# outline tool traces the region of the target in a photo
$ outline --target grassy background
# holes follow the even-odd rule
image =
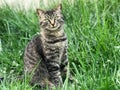
[[[83,0],[75,0],[75,2],[71,4],[66,0],[62,2],[63,9],[63,13],[65,18],[65,32],[67,33],[69,46],[68,51],[69,58],[71,71],[79,84],[71,84],[66,81],[62,89],[63,90],[119,90],[120,88],[120,1],[118,0]],[[35,11],[33,10],[26,11],[20,10],[19,11],[11,9],[9,6],[5,6],[0,8],[0,37],[2,46],[2,50],[0,53],[0,77],[5,77],[5,79],[0,85],[0,90],[32,90],[33,87],[29,86],[27,82],[25,81],[21,82],[14,79],[14,76],[16,76],[23,72],[23,55],[24,49],[29,40],[37,33],[39,32],[39,25],[37,16]],[[8,77],[12,78],[11,82],[8,82]],[[54,6],[53,3],[50,7],[52,8]]]

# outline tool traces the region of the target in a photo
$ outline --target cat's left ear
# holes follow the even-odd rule
[[[55,11],[57,14],[61,14],[62,12],[62,4],[60,4],[56,7]]]
[[[36,11],[39,17],[42,17],[44,13],[44,11],[40,9],[37,9]]]

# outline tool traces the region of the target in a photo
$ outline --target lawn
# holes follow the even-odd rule
[[[70,64],[70,70],[74,77],[76,81],[76,82],[72,83],[72,84],[66,80],[62,89],[60,90],[120,90],[120,1],[118,0],[75,0],[74,3],[70,3],[66,0],[63,0],[62,4],[63,8],[62,8],[65,21],[64,29],[67,35],[68,39],[68,56]],[[28,11],[13,9],[8,6],[2,6],[4,7],[0,7],[0,77],[4,77],[4,81],[0,83],[0,90],[32,90],[33,87],[29,85],[27,81],[26,80],[20,81],[15,79],[15,77],[23,74],[23,53],[26,45],[31,38],[40,31],[39,27],[38,18],[35,10],[30,9]],[[50,7],[51,8],[55,6],[53,3]]]

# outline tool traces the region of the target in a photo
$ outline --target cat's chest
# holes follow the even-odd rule
[[[59,50],[59,52],[62,51],[63,47],[64,49],[66,45],[66,42],[64,41],[61,42],[51,43],[44,42],[44,43],[43,47],[45,51],[50,51],[51,50],[52,51]]]
[[[50,59],[51,61],[51,59],[55,59],[59,61],[61,61],[62,56],[64,52],[64,50],[66,46],[66,42],[65,41],[61,41],[63,42],[51,43],[53,44],[44,42],[43,48],[43,52],[46,58],[46,59]]]

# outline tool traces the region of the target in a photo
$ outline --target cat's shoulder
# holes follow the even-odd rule
[[[38,43],[36,42],[40,41],[41,35],[39,34],[34,34],[36,35],[32,36],[32,40],[31,38],[30,42],[34,43]]]
[[[31,38],[30,41],[28,43],[27,47],[36,46],[38,45],[36,44],[38,44],[42,41],[40,39],[41,35],[39,34],[34,34],[36,35],[32,36],[32,40]]]
[[[39,34],[35,34],[32,39],[32,40],[36,40],[40,39],[41,35]]]

